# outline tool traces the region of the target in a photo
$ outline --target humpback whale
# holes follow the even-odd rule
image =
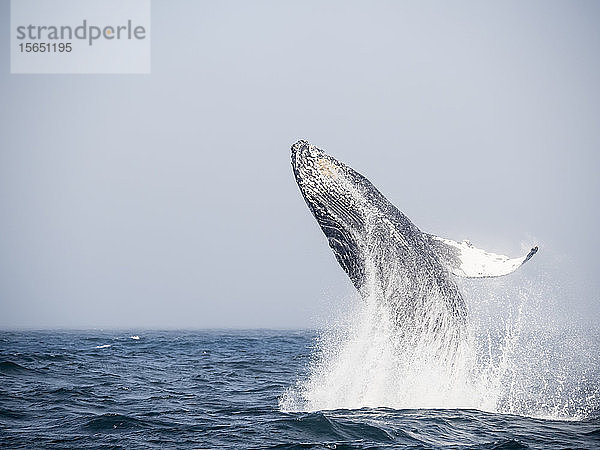
[[[466,321],[466,305],[454,277],[480,278],[501,276],[511,273],[531,258],[539,250],[534,246],[526,256],[511,258],[478,249],[467,241],[459,242],[423,232],[390,202],[362,175],[306,141],[300,140],[291,147],[291,156],[293,172],[303,197],[323,232],[338,262],[362,297],[374,295],[389,308],[401,335],[414,340],[424,330],[434,333],[442,350],[451,351],[462,338]]]

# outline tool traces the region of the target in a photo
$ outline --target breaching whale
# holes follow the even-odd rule
[[[400,332],[405,336],[419,336],[418,330],[433,331],[439,338],[439,345],[448,350],[456,344],[465,328],[466,306],[454,277],[484,278],[509,274],[526,262],[538,251],[536,246],[525,256],[513,258],[480,250],[467,241],[459,242],[424,233],[392,204],[362,175],[306,141],[300,140],[293,145],[291,155],[293,171],[302,195],[324,234],[338,262],[363,297],[375,295],[389,307]]]

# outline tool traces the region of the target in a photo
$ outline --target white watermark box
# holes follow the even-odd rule
[[[151,9],[150,0],[11,0],[11,24],[10,37],[11,73],[17,74],[50,73],[59,74],[74,73],[100,74],[151,73]]]

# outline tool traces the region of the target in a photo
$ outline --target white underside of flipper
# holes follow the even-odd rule
[[[497,277],[512,273],[531,258],[537,251],[539,247],[533,247],[527,255],[520,257],[514,258],[489,252],[475,247],[468,241],[459,242],[448,239],[442,238],[432,235],[428,235],[429,241],[433,246],[440,259],[450,272],[457,276],[473,278]]]

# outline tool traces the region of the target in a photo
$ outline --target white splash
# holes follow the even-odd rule
[[[375,297],[353,300],[351,307],[317,338],[317,350],[314,354],[307,378],[300,380],[280,397],[280,409],[287,411],[309,411],[371,407],[387,407],[398,409],[443,408],[469,408],[487,411],[566,420],[584,418],[590,410],[598,408],[600,394],[598,386],[590,389],[590,376],[598,376],[598,361],[589,361],[582,365],[579,353],[570,351],[577,343],[573,337],[556,344],[535,334],[531,320],[537,299],[530,285],[519,290],[492,282],[493,289],[480,285],[475,291],[464,285],[470,297],[487,289],[488,295],[481,295],[481,304],[471,298],[470,319],[467,333],[451,359],[438,359],[434,333],[425,336],[415,342],[403,342],[390,310]],[[489,315],[490,302],[501,306],[501,314]],[[495,296],[489,292],[499,288],[501,292]]]
[[[421,408],[434,408],[444,404],[448,407],[475,407],[467,381],[462,374],[466,367],[465,361],[470,357],[466,351],[463,360],[449,366],[435,358],[425,342],[410,352],[398,338],[390,311],[373,297],[357,304],[350,314],[352,318],[345,327],[335,328],[324,333],[319,339],[319,353],[312,366],[310,377],[284,395],[281,405],[283,409],[317,410],[346,408],[353,409],[364,407]],[[458,351],[468,350],[466,346]]]
[[[103,345],[99,345],[94,348],[99,349],[108,348],[112,346],[111,344],[107,344]]]
[[[130,336],[130,339],[135,340],[140,340],[140,336],[136,335],[132,335],[134,336]]]

